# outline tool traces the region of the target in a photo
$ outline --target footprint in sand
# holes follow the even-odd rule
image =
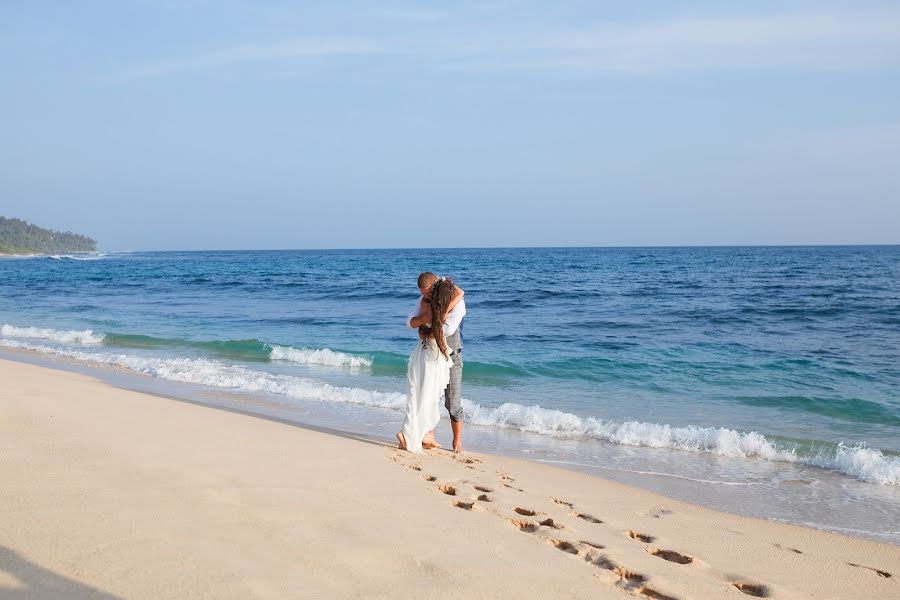
[[[555,523],[554,519],[548,518],[538,523],[542,526],[550,528],[559,530],[564,528],[562,525]]]
[[[614,571],[618,566],[603,555],[597,556],[590,555],[585,558],[592,564],[597,567],[605,570]]]
[[[581,519],[591,523],[598,524],[603,523],[603,521],[589,514],[581,513],[577,513],[576,516]]]
[[[677,600],[675,597],[664,594],[645,586],[641,586],[637,591],[637,593],[654,600]]]
[[[457,501],[452,504],[457,507],[462,509],[471,511],[474,507],[474,502],[469,502]]]
[[[730,584],[743,593],[750,596],[755,597],[765,598],[770,595],[766,586],[745,581],[732,581]]]
[[[433,482],[437,481],[437,478],[435,476],[427,475],[423,475],[424,479],[429,482]]]
[[[626,587],[642,583],[647,579],[644,575],[630,570],[615,563],[603,555],[595,556],[591,555],[586,557],[594,566],[611,572],[618,576],[622,582],[627,583]]]
[[[643,585],[647,580],[646,576],[622,566],[618,565],[605,556],[597,553],[592,550],[585,552],[585,561],[603,570],[609,571],[618,577],[618,581],[617,586],[624,588],[651,598],[655,598],[659,600],[677,600],[669,596],[662,594]],[[582,541],[581,543],[591,547],[600,549],[602,546]]]
[[[635,583],[640,583],[645,581],[646,577],[638,573],[629,570],[621,566],[617,566],[611,570],[623,579]]]
[[[644,514],[652,518],[660,518],[667,515],[673,514],[673,511],[665,508],[659,507],[653,507]]]
[[[489,502],[488,503],[493,501],[493,499],[486,494],[482,494],[477,497],[478,502],[479,501],[485,502]]]
[[[439,485],[438,490],[446,495],[455,496],[457,492],[455,488],[451,486],[447,485]]]
[[[658,549],[656,548],[649,547],[645,549],[651,555],[656,556],[665,560],[679,564],[689,564],[694,561],[693,557],[687,556],[674,551]]]
[[[558,549],[564,552],[575,555],[579,555],[579,550],[575,546],[569,542],[562,540],[551,539],[547,541]]]
[[[485,486],[475,485],[477,486],[473,486],[475,490],[486,493],[493,493],[494,491],[493,489]]]
[[[872,572],[880,577],[886,578],[890,578],[893,576],[889,572],[866,566],[848,562],[847,564],[850,566],[856,567],[868,570]]]
[[[516,527],[521,531],[532,533],[538,531],[539,527],[538,525],[530,521],[525,520],[507,519],[511,524]]]
[[[537,512],[529,509],[518,507],[517,507],[513,510],[520,515],[525,516],[534,516],[538,513]]]
[[[551,498],[556,504],[568,507],[569,509],[573,509],[574,508],[574,504],[570,502],[566,501],[556,498]]]
[[[645,543],[651,543],[655,539],[653,536],[633,531],[634,530],[629,530],[625,533],[631,538]]]
[[[778,549],[797,554],[803,554],[803,552],[797,549],[781,545],[781,544],[776,543],[772,546]]]

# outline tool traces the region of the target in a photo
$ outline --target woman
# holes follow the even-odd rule
[[[400,449],[421,453],[422,448],[440,447],[434,439],[433,430],[440,421],[439,398],[449,382],[451,362],[444,337],[443,324],[448,314],[462,296],[462,292],[448,278],[437,282],[432,289],[429,300],[423,298],[422,305],[423,316],[430,311],[431,322],[419,329],[420,341],[413,350],[408,363],[408,400],[406,417],[402,431],[397,433]]]

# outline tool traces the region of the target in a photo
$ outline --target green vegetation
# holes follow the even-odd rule
[[[42,228],[19,219],[0,217],[0,254],[49,254],[79,252],[91,252],[96,251],[96,241],[88,237],[70,232],[59,232]]]

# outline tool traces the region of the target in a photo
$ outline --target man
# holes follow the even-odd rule
[[[461,379],[463,366],[462,351],[463,347],[462,330],[462,322],[466,314],[465,300],[461,298],[446,318],[443,328],[447,348],[451,353],[452,366],[450,372],[450,380],[445,392],[445,406],[449,414],[453,435],[453,449],[456,454],[462,452],[461,438],[463,426],[463,412],[461,404]],[[432,272],[423,272],[418,276],[417,285],[421,294],[414,310],[410,314],[407,320],[409,328],[417,328],[430,324],[431,320],[430,311],[422,311],[422,301],[430,299],[432,287],[441,279]],[[455,294],[462,295],[463,291],[457,287]]]

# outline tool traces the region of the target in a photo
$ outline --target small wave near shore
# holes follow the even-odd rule
[[[92,344],[102,344],[106,337],[104,333],[96,333],[92,330],[58,330],[45,328],[29,327],[18,327],[8,324],[4,324],[0,329],[0,336],[8,338],[40,339],[63,343]]]
[[[887,485],[900,485],[900,456],[864,446],[819,442],[799,443],[770,438],[759,432],[744,432],[724,427],[676,426],[635,421],[610,421],[547,408],[510,403],[488,408],[464,398],[463,402],[467,420],[471,424],[517,430],[545,436],[570,439],[589,439],[625,446],[668,449],[688,452],[807,465],[841,473],[863,481]],[[0,329],[0,346],[59,356],[94,365],[116,367],[170,381],[198,384],[248,393],[265,393],[299,400],[347,403],[402,411],[406,404],[405,394],[334,385],[306,377],[272,373],[208,358],[172,358],[94,351],[113,336],[87,330],[63,331],[5,324]],[[253,340],[236,342],[252,348],[259,344],[270,360],[348,368],[372,367],[372,358],[324,349],[310,349],[266,344]],[[84,349],[38,344],[34,340],[81,345]]]
[[[373,362],[371,358],[353,355],[328,349],[321,349],[295,348],[287,346],[272,345],[270,357],[273,360],[281,360],[304,364],[313,364],[333,366],[356,367],[371,367]]]
[[[33,327],[18,327],[5,323],[0,329],[0,337],[11,339],[35,339],[64,344],[101,345],[134,348],[153,349],[167,347],[189,347],[236,359],[285,361],[301,364],[356,368],[372,366],[372,358],[328,349],[302,348],[266,343],[256,340],[242,340],[203,342],[157,338],[141,335],[108,334],[96,332],[90,329],[82,330],[61,330]]]

